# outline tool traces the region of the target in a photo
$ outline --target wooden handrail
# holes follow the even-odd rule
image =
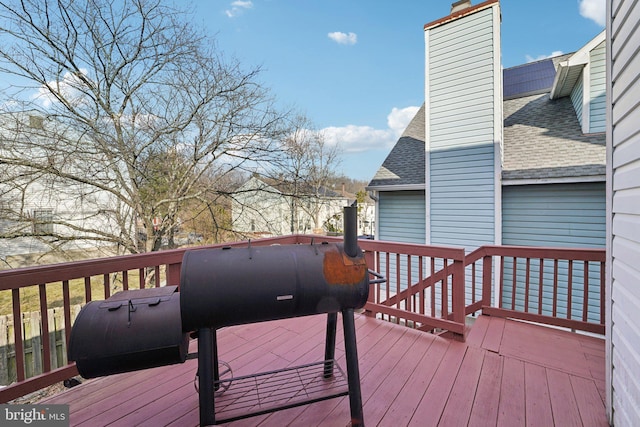
[[[386,317],[390,320],[399,321],[423,330],[448,330],[465,338],[465,315],[482,309],[487,314],[516,318],[595,332],[604,331],[604,270],[605,254],[603,249],[552,248],[487,245],[466,254],[463,248],[433,246],[359,239],[358,244],[364,252],[370,269],[385,274],[392,264],[396,264],[393,287],[371,286],[369,300],[365,307],[369,315]],[[18,382],[0,391],[0,404],[59,381],[65,375],[76,375],[75,367],[72,363],[57,369],[47,360],[44,364],[45,373],[26,379],[22,334],[20,289],[36,286],[40,300],[40,309],[45,322],[47,301],[46,284],[62,282],[65,325],[71,324],[69,284],[72,280],[84,281],[84,297],[86,301],[110,296],[110,275],[117,273],[122,275],[123,288],[131,285],[128,272],[141,272],[139,287],[144,285],[146,271],[153,271],[156,279],[155,286],[159,286],[160,271],[163,267],[167,285],[179,285],[182,258],[186,248],[165,251],[114,257],[0,271],[0,290],[11,291],[17,354]],[[542,313],[520,312],[513,307],[506,308],[492,307],[493,275],[504,277],[505,263],[499,259],[554,260],[543,263],[550,266],[559,260],[571,260],[576,265],[600,263],[600,291],[596,297],[583,287],[581,297],[600,302],[600,320],[596,323],[586,320],[587,308],[583,303],[583,319],[567,319]],[[342,241],[341,237],[291,235],[252,241],[251,245],[304,244]],[[469,285],[481,292],[481,299],[465,302],[465,291]],[[91,295],[92,278],[103,283],[105,294]],[[205,246],[206,248],[247,246],[248,241]],[[464,269],[479,262],[483,265],[481,277],[476,277],[476,267],[469,268],[469,273]],[[527,260],[524,270],[528,277],[532,268]],[[51,358],[48,348],[42,352],[45,359]],[[501,293],[502,280],[498,280],[496,285]],[[538,290],[541,282],[528,287]],[[585,276],[582,283],[590,284]],[[499,266],[501,270],[494,270],[494,265]],[[400,280],[407,281],[401,287]],[[67,340],[70,328],[66,328]],[[530,298],[524,305],[529,306]],[[575,300],[572,308],[579,303]],[[46,325],[42,330],[48,332]]]

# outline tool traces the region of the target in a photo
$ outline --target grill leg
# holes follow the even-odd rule
[[[210,328],[203,328],[198,330],[198,363],[199,385],[199,406],[200,426],[215,425],[214,392],[213,388],[214,384],[214,366],[217,366],[217,354],[214,354],[215,344],[215,331]]]
[[[344,309],[342,312],[346,358],[351,418],[351,426],[356,427],[364,426],[360,380],[356,340],[354,314],[353,309]]]
[[[335,358],[335,343],[336,339],[337,317],[337,311],[332,313],[328,313],[327,318],[326,340],[325,345],[325,356],[324,375],[323,375],[325,379],[331,378],[333,375],[333,371],[334,365],[333,361]]]

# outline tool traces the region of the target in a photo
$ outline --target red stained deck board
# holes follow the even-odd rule
[[[569,373],[585,376],[591,376],[587,361],[579,342],[580,337],[567,331],[555,330],[543,331],[541,327],[524,323],[508,322],[505,327],[502,339],[500,354],[551,367]]]
[[[449,425],[465,425],[468,423],[482,368],[485,351],[474,347],[469,347],[467,350],[443,413],[440,419],[440,424],[444,426]]]
[[[484,333],[470,334],[471,342],[463,343],[356,314],[356,329],[366,425],[392,426],[459,425],[481,426],[496,425],[607,425],[604,404],[604,341],[599,339],[489,316],[481,316],[475,324],[486,328]],[[197,362],[190,359],[187,363],[91,380],[42,402],[70,404],[71,425],[99,426],[108,424],[187,427],[199,424],[198,400],[193,383]],[[230,361],[236,375],[320,361],[324,354],[326,315],[227,327],[217,331],[220,359]],[[344,426],[349,422],[350,411],[348,398],[343,397],[238,421],[227,425],[265,427],[289,425],[322,426]],[[339,314],[336,350],[337,363],[345,370],[342,322]],[[556,366],[558,357],[566,357],[565,363],[585,364],[588,369],[579,368],[580,375],[570,372],[569,368]],[[540,348],[527,353],[527,339]],[[549,424],[549,409],[553,416],[553,424]],[[499,349],[498,354],[485,348]],[[581,349],[572,354],[570,349]],[[545,380],[548,393],[545,397]]]
[[[455,341],[451,341],[449,346],[430,383],[413,415],[409,425],[424,427],[438,424],[441,415],[444,408],[467,349],[466,344]]]
[[[395,366],[388,371],[388,375],[381,381],[377,388],[373,391],[365,402],[363,411],[367,414],[366,423],[372,425],[378,425],[386,413],[389,407],[388,402],[392,402],[397,397],[401,394],[402,389],[412,376],[420,376],[419,369],[419,364],[424,356],[428,351],[435,338],[426,334],[419,332],[405,335],[407,339],[406,345],[407,351]],[[415,340],[411,345],[409,342],[411,335],[415,335]],[[403,397],[406,398],[410,395],[404,394]]]
[[[600,406],[594,403],[600,396],[595,383],[587,379],[574,376],[570,378],[574,394],[582,422],[584,426],[609,426],[606,416],[606,409],[604,403]]]
[[[485,334],[484,339],[482,343],[482,348],[497,353],[499,352],[503,334],[505,324],[505,320],[501,318],[490,318],[489,321],[490,323]]]
[[[545,427],[553,425],[553,417],[550,398],[546,376],[546,371],[544,367],[535,364],[525,363],[525,387],[526,425],[533,427]]]
[[[392,382],[397,380],[388,374],[392,371],[398,369],[407,357],[412,357],[407,353],[421,333],[405,327],[405,331],[390,347],[377,361],[373,362],[376,369],[376,373],[372,375],[370,370],[361,373],[361,383],[363,408],[367,407],[367,404],[379,387],[393,387],[393,384],[387,385],[388,380]],[[339,413],[345,405],[343,404],[332,411],[326,414],[323,420],[323,424],[330,424],[339,422],[343,417]],[[301,425],[307,425],[300,422],[296,419],[296,424]],[[371,423],[366,416],[365,420],[365,424]],[[340,399],[346,402],[346,398]],[[357,349],[360,355],[361,350]]]
[[[445,354],[449,344],[448,340],[438,337],[434,337],[428,349],[423,353],[422,357],[418,362],[415,368],[414,374],[410,376],[403,388],[394,399],[389,401],[387,412],[381,421],[381,425],[407,425],[413,415],[413,413],[422,398],[424,392],[428,387],[436,370]],[[379,405],[384,405],[380,401]]]
[[[481,427],[496,425],[500,398],[500,390],[502,375],[502,368],[503,358],[492,352],[486,352],[484,358],[481,372],[474,400],[469,422],[470,427],[474,426]]]
[[[498,419],[497,426],[514,427],[525,425],[525,412],[524,363],[518,360],[509,358],[505,358],[503,364],[503,369],[500,394],[500,400],[498,410]]]
[[[560,426],[572,427],[573,426],[577,427],[582,425],[578,406],[576,402],[571,383],[570,376],[566,373],[547,368],[547,377],[555,425]]]
[[[490,316],[478,315],[480,316],[476,317],[470,329],[466,338],[466,343],[471,346],[481,347],[490,323]]]

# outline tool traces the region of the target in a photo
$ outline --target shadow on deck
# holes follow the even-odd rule
[[[605,405],[605,344],[603,339],[517,321],[487,316],[478,316],[464,343],[357,314],[356,325],[365,424],[371,426],[462,426],[517,425],[566,426],[576,425],[606,426]],[[197,426],[199,421],[198,398],[194,382],[197,366],[197,360],[189,360],[183,364],[89,380],[78,386],[46,399],[40,403],[69,404],[71,426]],[[323,358],[325,317],[320,315],[230,327],[218,330],[218,344],[220,359],[230,364],[234,377],[316,362]],[[225,424],[236,426],[277,426],[292,425],[315,426],[346,426],[350,417],[348,397],[341,397]],[[344,368],[344,346],[340,330],[337,335],[336,360]]]

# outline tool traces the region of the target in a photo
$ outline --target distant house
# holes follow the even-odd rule
[[[110,193],[65,177],[65,172],[85,169],[95,177],[106,172],[98,170],[88,157],[64,158],[54,147],[58,142],[49,136],[59,131],[67,135],[71,132],[60,128],[59,124],[36,113],[26,112],[0,114],[0,269],[22,266],[24,262],[31,263],[43,258],[49,262],[76,257],[86,257],[91,250],[106,251],[110,255],[115,244],[102,236],[103,232],[120,229],[113,214],[119,204],[115,197]],[[57,175],[42,172],[47,166],[59,169]],[[93,252],[90,256],[99,256],[101,252]],[[19,165],[24,160],[24,166]]]
[[[299,188],[294,188],[293,184],[280,182],[254,175],[234,193],[232,205],[232,218],[234,231],[245,234],[264,237],[291,234],[323,234],[342,231],[342,208],[354,202],[356,196],[323,187],[312,189],[304,185]],[[359,233],[366,234],[373,221],[373,210],[364,205],[360,209]]]
[[[425,101],[367,187],[376,197],[376,237],[382,240],[441,245],[463,246],[469,251],[486,244],[605,247],[605,32],[601,33],[575,53],[530,63],[503,70],[500,65],[500,12],[498,0],[484,2],[474,6],[460,1],[449,16],[425,25],[426,60],[425,79]]]

